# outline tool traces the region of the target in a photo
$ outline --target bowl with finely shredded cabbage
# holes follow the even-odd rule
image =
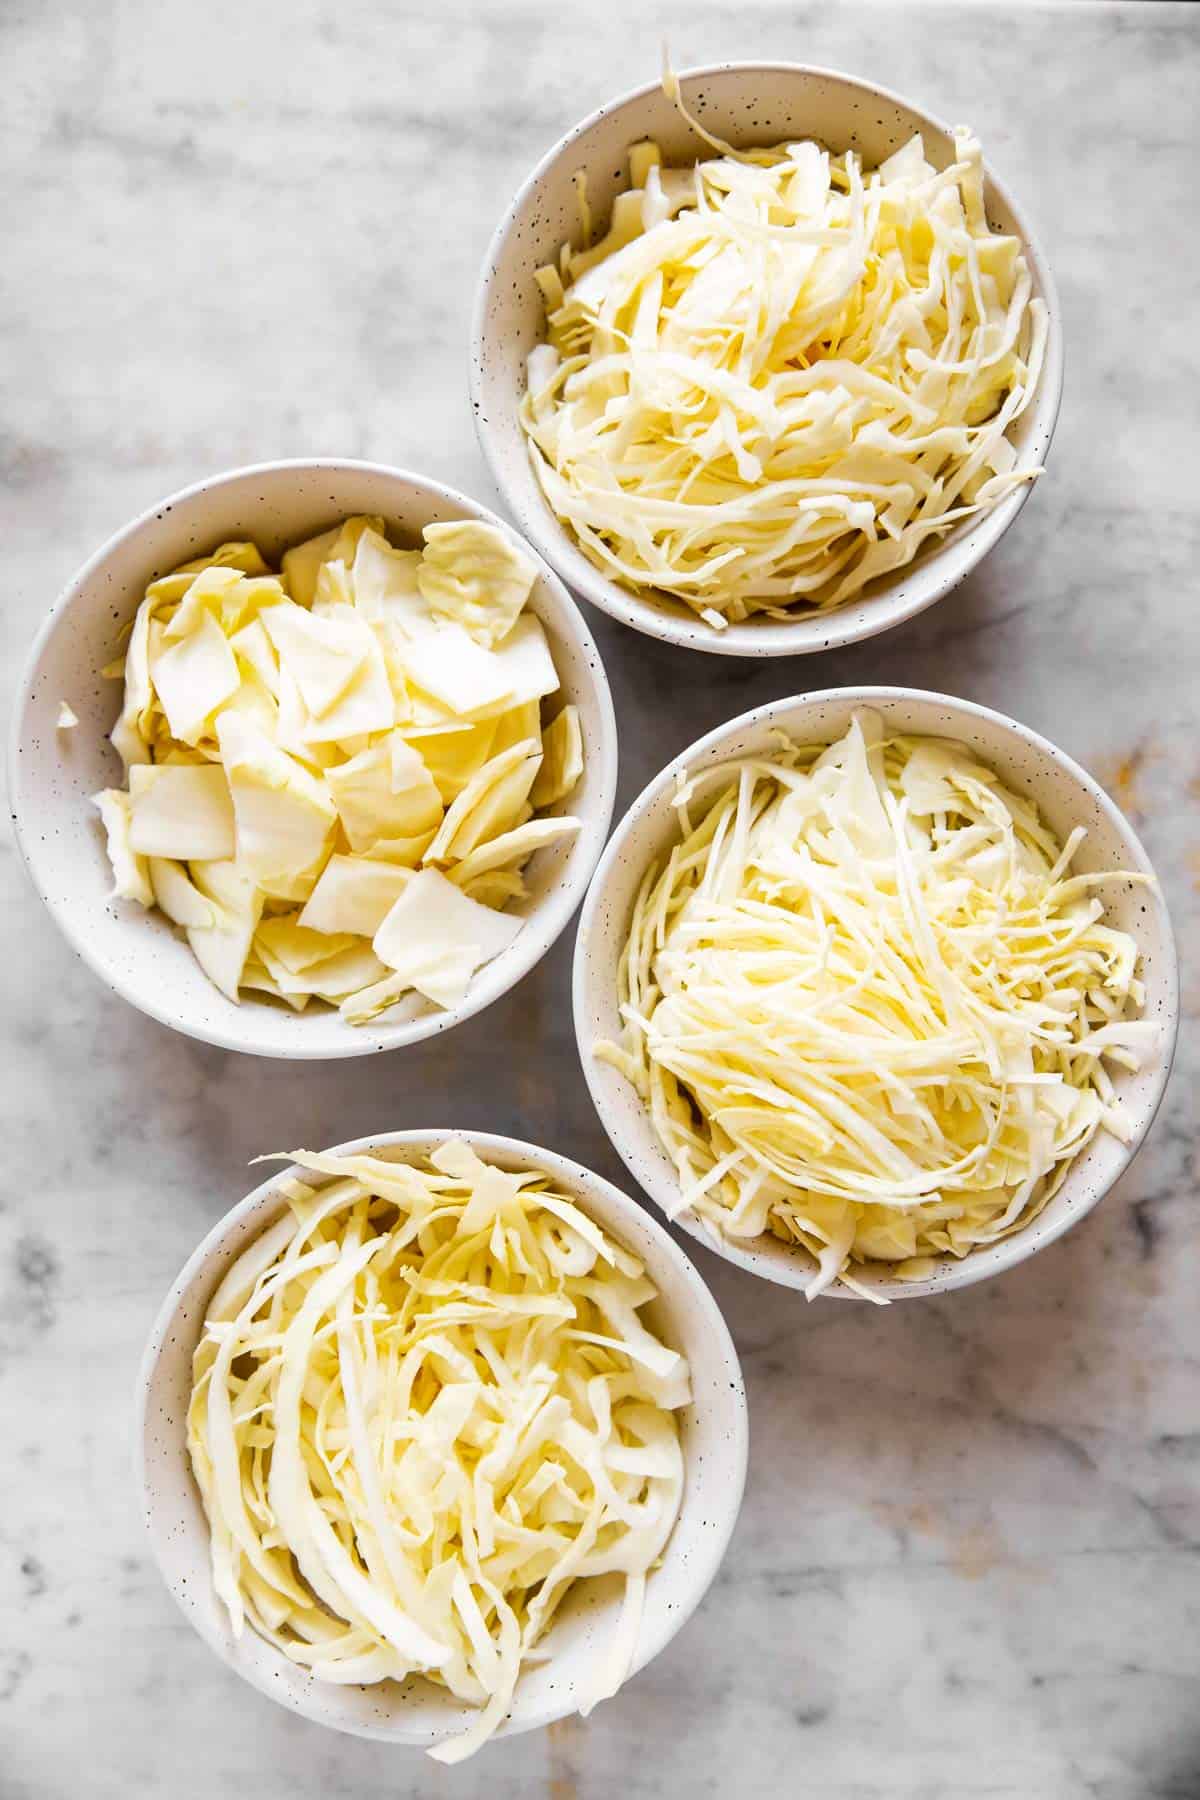
[[[616,732],[604,668],[579,610],[557,577],[511,528],[467,498],[422,477],[363,462],[293,461],[224,473],[168,498],[118,533],[78,574],[47,618],[34,646],[13,725],[12,797],[17,836],[35,885],[72,946],[115,991],[163,1023],[226,1048],[282,1057],[347,1057],[413,1043],[469,1017],[513,986],[549,948],[577,906],[606,836],[615,790]]]
[[[441,1763],[461,1762],[492,1738],[544,1725],[607,1700],[675,1635],[714,1579],[738,1515],[748,1454],[745,1399],[736,1352],[715,1302],[688,1258],[647,1211],[602,1179],[557,1154],[486,1133],[413,1130],[273,1159],[284,1166],[218,1223],[173,1284],[147,1345],[139,1389],[139,1472],[152,1550],[171,1593],[205,1641],[241,1678],[294,1711],[335,1729],[428,1750]]]
[[[470,375],[477,429],[495,478],[521,528],[578,593],[638,630],[681,645],[732,656],[815,652],[871,635],[926,608],[960,582],[1010,525],[1041,474],[1057,415],[1062,381],[1061,324],[1053,277],[1030,224],[966,127],[952,129],[888,90],[832,72],[783,64],[735,64],[674,74],[611,102],[563,137],[525,182],[491,243],[478,292]]]
[[[884,1302],[958,1288],[1013,1266],[1082,1219],[1124,1172],[1149,1128],[1167,1083],[1177,1030],[1178,978],[1170,921],[1148,858],[1127,820],[1081,767],[1030,728],[964,700],[898,688],[837,689],[769,704],[718,729],[685,751],[646,788],[617,827],[588,892],[577,938],[573,998],[579,1053],[600,1117],[629,1170],[668,1217],[742,1267],[805,1292]]]

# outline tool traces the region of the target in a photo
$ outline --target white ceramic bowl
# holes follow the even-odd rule
[[[716,633],[680,602],[642,597],[609,579],[588,560],[549,507],[533,471],[518,416],[528,351],[544,337],[544,309],[533,271],[557,258],[560,248],[579,228],[574,176],[583,170],[594,217],[603,222],[627,180],[626,151],[646,136],[660,143],[667,161],[679,163],[712,154],[654,82],[613,100],[568,132],[544,157],[516,195],[488,250],[476,302],[469,381],[477,431],[493,475],[520,528],[571,586],[598,607],[646,634],[690,648],[731,656],[779,656],[821,651],[874,635],[930,606],[962,580],[1010,526],[1031,491],[1026,483],[977,522],[966,522],[904,569],[872,585],[867,596],[837,611],[779,622],[757,617]],[[875,166],[917,131],[923,134],[929,159],[940,168],[953,160],[953,133],[939,120],[889,90],[835,72],[789,64],[729,64],[688,71],[679,77],[685,101],[709,131],[741,147],[772,145],[794,137],[813,137],[835,152],[857,149],[868,166]],[[1063,387],[1061,313],[1051,271],[1026,215],[989,168],[986,205],[994,227],[1021,237],[1037,293],[1046,301],[1049,319],[1046,361],[1038,394],[1012,433],[1025,466],[1040,467],[1047,455]]]
[[[528,921],[512,945],[478,972],[461,1007],[443,1011],[415,996],[369,1027],[351,1027],[332,1009],[313,1005],[299,1016],[278,1002],[249,994],[236,1006],[216,989],[164,917],[111,897],[112,879],[98,816],[88,797],[108,785],[124,785],[119,759],[107,740],[121,703],[121,683],[101,679],[97,672],[116,655],[120,629],[132,616],[150,580],[229,538],[252,538],[268,558],[350,514],[382,514],[397,539],[417,543],[428,522],[461,517],[480,519],[515,536],[505,522],[456,491],[414,474],[367,463],[297,460],[222,473],[164,500],[116,534],[85,565],[50,612],[33,646],[16,708],[10,750],[10,796],[17,837],[36,887],[73,948],[114,991],[164,1024],[228,1049],[288,1058],[335,1058],[394,1048],[437,1034],[480,1011],[519,981],[552,945],[578,905],[607,835],[615,797],[617,753],[612,700],[599,654],[578,608],[556,576],[536,557],[540,571],[529,604],[546,629],[565,698],[581,711],[585,764],[581,783],[559,811],[570,811],[584,822],[576,837],[538,852],[528,866],[529,897],[512,910]],[[54,725],[61,700],[70,702],[81,722],[73,731],[57,732]]]
[[[153,1552],[170,1591],[194,1627],[223,1661],[260,1691],[313,1721],[362,1736],[422,1747],[465,1728],[477,1715],[444,1690],[421,1678],[361,1688],[316,1681],[251,1630],[235,1641],[211,1584],[208,1526],[186,1452],[186,1414],[191,1390],[191,1362],[209,1298],[235,1257],[281,1212],[284,1169],[248,1196],[219,1222],[185,1265],[159,1313],[143,1359],[138,1388],[138,1473]],[[385,1134],[337,1147],[340,1152],[373,1151],[398,1161],[413,1160],[454,1136],[466,1139],[482,1157],[508,1169],[543,1169],[604,1228],[642,1259],[659,1293],[646,1318],[690,1363],[694,1398],[679,1417],[686,1469],[682,1509],[660,1565],[651,1576],[632,1671],[637,1672],[667,1644],[699,1604],[721,1563],[739,1513],[747,1464],[747,1404],[737,1354],[720,1311],[690,1260],[648,1212],[605,1180],[563,1157],[508,1138],[466,1131],[430,1130]],[[616,1626],[623,1583],[614,1575],[579,1584],[568,1596],[544,1642],[550,1660],[522,1672],[503,1736],[543,1726],[572,1713],[589,1693]]]
[[[678,1176],[639,1097],[617,1071],[596,1059],[590,1048],[599,1039],[620,1037],[616,970],[638,888],[649,864],[662,858],[679,837],[672,801],[677,777],[745,753],[769,749],[773,732],[781,728],[799,742],[830,743],[842,734],[859,707],[875,707],[895,731],[963,740],[1017,792],[1031,798],[1061,839],[1077,824],[1088,830],[1075,865],[1081,872],[1107,868],[1152,873],[1146,853],[1128,821],[1091,777],[1058,748],[1028,728],[989,709],[949,696],[890,686],[821,691],[764,705],[711,732],[679,755],[635,800],[613,834],[592,882],[580,921],[574,964],[574,1024],[584,1071],[605,1130],[633,1176],[660,1207],[673,1213],[679,1202]],[[856,1278],[886,1299],[908,1299],[967,1286],[1013,1266],[1056,1239],[1090,1211],[1126,1169],[1153,1121],[1168,1080],[1178,1024],[1178,969],[1170,921],[1160,893],[1140,883],[1105,885],[1103,896],[1111,922],[1132,934],[1141,946],[1146,996],[1143,1016],[1164,1026],[1162,1053],[1137,1074],[1112,1071],[1116,1088],[1132,1124],[1132,1140],[1128,1145],[1101,1131],[1071,1166],[1058,1192],[1028,1228],[962,1259],[944,1256],[929,1279],[913,1283],[856,1271]],[[804,1287],[815,1266],[808,1253],[769,1234],[738,1244],[717,1234],[689,1211],[676,1222],[733,1263],[785,1286]],[[841,1286],[829,1290],[839,1298],[857,1297]]]

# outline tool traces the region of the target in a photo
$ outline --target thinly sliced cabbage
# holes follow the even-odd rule
[[[542,272],[549,340],[532,350],[521,416],[533,465],[549,505],[604,575],[637,592],[673,596],[718,630],[761,612],[781,619],[844,605],[965,519],[984,513],[1036,474],[1010,434],[1036,392],[1044,354],[1047,318],[1018,239],[990,231],[984,209],[981,147],[966,130],[956,134],[954,163],[939,172],[927,160],[919,137],[867,174],[853,151],[835,158],[810,141],[739,154],[697,127],[720,155],[683,170],[663,169],[656,145],[634,146],[631,190],[617,197],[609,234]]]
[[[575,1583],[613,1571],[625,1577],[625,1602],[596,1691],[579,1695],[582,1712],[616,1690],[635,1656],[646,1581],[663,1554],[679,1512],[685,1470],[675,1412],[690,1401],[688,1364],[638,1317],[656,1293],[638,1261],[538,1170],[512,1173],[482,1162],[465,1143],[451,1142],[412,1167],[373,1157],[296,1154],[297,1163],[332,1178],[324,1189],[292,1182],[289,1213],[249,1245],[215,1294],[194,1359],[187,1443],[210,1526],[213,1585],[237,1636],[249,1626],[319,1680],[365,1684],[423,1674],[478,1710],[474,1725],[430,1751],[439,1762],[456,1763],[480,1747],[504,1720],[520,1677]]]
[[[1106,881],[1149,879],[1130,873],[1070,876],[1083,828],[1061,845],[1034,809],[959,743],[887,735],[880,715],[863,711],[840,741],[826,747],[792,744],[705,770],[680,787],[681,843],[642,881],[619,974],[624,1041],[595,1048],[634,1082],[680,1175],[680,1209],[689,1207],[715,1231],[740,1240],[768,1231],[804,1246],[816,1260],[810,1298],[865,1263],[888,1264],[900,1278],[923,1278],[939,1255],[961,1256],[1030,1224],[1097,1129],[1124,1130],[1105,1062],[1134,1069],[1156,1049],[1158,1027],[1132,1017],[1143,1001],[1135,939],[1105,923],[1098,891]]]
[[[512,941],[522,923],[497,916],[526,894],[521,868],[538,849],[577,830],[574,819],[538,820],[537,809],[564,797],[579,774],[578,722],[571,707],[543,732],[541,701],[560,685],[541,621],[522,612],[537,572],[504,533],[470,520],[429,526],[425,550],[398,550],[387,541],[382,521],[359,515],[284,553],[282,573],[273,575],[254,544],[231,542],[151,583],[133,621],[123,656],[106,671],[125,678],[124,701],[113,739],[127,767],[129,790],[98,796],[117,894],[155,905],[185,933],[206,974],[234,1001],[243,986],[302,1010],[315,998],[360,1024],[403,1002],[451,1005],[462,999],[476,969]],[[405,916],[418,935],[402,948],[393,926],[386,962],[371,946],[425,859],[443,872],[419,886]],[[436,933],[427,931],[421,910],[440,883],[450,897]],[[530,795],[545,752],[554,762],[542,799]]]

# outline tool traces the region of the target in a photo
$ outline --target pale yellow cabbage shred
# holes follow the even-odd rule
[[[759,613],[779,618],[842,606],[966,519],[979,516],[1037,473],[1020,458],[1009,433],[1037,390],[1047,324],[1019,239],[989,229],[980,144],[965,130],[956,134],[954,162],[935,171],[918,136],[875,171],[864,172],[855,153],[834,157],[811,141],[712,158],[686,168],[663,168],[657,146],[639,143],[630,152],[631,189],[617,197],[607,235],[538,275],[548,314],[547,340],[530,354],[522,418],[534,470],[552,510],[603,574],[638,593],[673,595],[719,630]]]
[[[827,747],[797,744],[781,733],[776,750],[716,765],[683,784],[677,796],[680,842],[642,880],[618,972],[623,1041],[595,1046],[637,1086],[679,1177],[679,1211],[689,1208],[714,1232],[743,1243],[767,1231],[812,1253],[811,1298],[838,1281],[880,1299],[854,1272],[865,1265],[902,1279],[925,1279],[942,1256],[962,1257],[1030,1224],[1098,1129],[1125,1137],[1128,1127],[1107,1065],[1134,1070],[1158,1047],[1158,1026],[1132,1017],[1145,1000],[1135,939],[1106,923],[1099,893],[1106,883],[1149,880],[1135,873],[1071,874],[1082,828],[1061,845],[1034,808],[958,742],[888,735],[880,715],[864,709],[839,741]]]
[[[642,1265],[544,1173],[501,1171],[455,1139],[412,1165],[374,1156],[297,1153],[291,1161],[330,1179],[323,1187],[288,1179],[289,1211],[244,1251],[211,1300],[195,1357],[186,1441],[211,1528],[212,1580],[236,1636],[249,1626],[321,1681],[369,1684],[422,1673],[480,1711],[473,1725],[430,1751],[441,1762],[460,1762],[503,1723],[521,1670],[575,1582],[616,1571],[625,1577],[625,1601],[584,1712],[621,1685],[635,1649],[646,1577],[660,1559],[679,1512],[684,1468],[675,1410],[689,1403],[688,1365],[639,1316],[656,1292]]]
[[[577,709],[568,704],[545,722],[542,709],[560,685],[542,623],[527,607],[537,567],[503,532],[481,521],[453,520],[427,525],[420,549],[398,549],[387,539],[383,518],[356,516],[285,552],[275,572],[252,543],[231,542],[150,583],[132,624],[124,657],[108,671],[125,682],[121,715],[111,737],[127,769],[127,787],[97,795],[117,896],[156,906],[183,932],[206,974],[232,1000],[262,992],[301,1012],[313,1000],[339,1008],[348,1023],[363,1026],[399,1004],[459,1005],[478,969],[514,941],[523,921],[503,910],[528,896],[523,873],[532,854],[577,832],[579,819],[545,810],[568,797],[584,771]]]

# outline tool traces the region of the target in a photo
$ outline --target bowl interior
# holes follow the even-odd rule
[[[512,910],[530,921],[508,950],[478,972],[463,1007],[448,1013],[415,996],[369,1027],[350,1027],[335,1010],[313,1004],[300,1016],[267,996],[248,995],[236,1006],[214,987],[163,916],[111,896],[112,879],[92,795],[108,785],[125,785],[120,760],[107,739],[121,704],[122,683],[101,678],[98,671],[118,654],[121,634],[151,580],[229,538],[251,538],[272,561],[288,546],[355,512],[383,515],[395,541],[419,543],[421,529],[431,521],[467,516],[512,529],[465,497],[414,477],[371,465],[298,463],[233,472],[177,495],[118,534],[82,571],[48,619],[35,649],[14,725],[10,794],[19,836],[35,885],[74,947],[112,988],[153,1016],[201,1039],[266,1055],[332,1057],[388,1049],[438,1032],[485,1006],[520,978],[562,929],[582,894],[607,833],[615,789],[615,729],[603,666],[577,607],[543,563],[529,603],[545,627],[562,685],[560,699],[573,701],[581,711],[585,772],[570,801],[550,811],[573,811],[585,822],[575,837],[537,852],[528,868],[529,897]],[[65,699],[81,720],[76,730],[58,732],[54,720]]]
[[[585,1073],[604,1126],[631,1173],[662,1208],[678,1202],[679,1180],[638,1096],[621,1075],[590,1053],[595,1040],[620,1036],[616,966],[646,866],[664,856],[679,836],[672,799],[677,775],[771,746],[771,734],[781,727],[800,742],[828,743],[843,733],[857,707],[875,706],[896,731],[962,739],[1018,793],[1029,796],[1061,839],[1079,824],[1088,831],[1075,863],[1080,872],[1108,869],[1150,872],[1150,862],[1132,830],[1105,794],[1081,769],[1044,740],[995,713],[949,697],[894,689],[831,690],[770,704],[713,733],[676,759],[641,795],[618,826],[596,874],[580,924],[575,963],[575,1024]],[[1134,1145],[1152,1121],[1169,1073],[1178,1010],[1177,971],[1170,923],[1160,892],[1136,882],[1113,882],[1102,890],[1110,922],[1134,936],[1141,947],[1147,999],[1142,1016],[1164,1025],[1161,1054],[1136,1073],[1112,1070],[1115,1086],[1133,1124]],[[907,1298],[962,1286],[1007,1268],[1063,1233],[1107,1192],[1134,1152],[1103,1130],[1071,1167],[1058,1192],[1027,1229],[961,1260],[946,1256],[926,1282],[900,1282],[880,1271],[862,1275],[863,1282],[890,1299]],[[814,1266],[806,1252],[768,1235],[735,1246],[688,1212],[677,1223],[733,1261],[784,1285],[804,1286]]]
[[[478,1715],[424,1678],[350,1688],[316,1681],[249,1629],[236,1641],[211,1586],[207,1524],[186,1451],[186,1414],[190,1396],[192,1356],[210,1297],[235,1256],[283,1210],[278,1188],[286,1170],[248,1197],[223,1220],[186,1265],[166,1301],[147,1348],[141,1379],[141,1471],[146,1519],[155,1557],[172,1594],[208,1645],[253,1686],[314,1721],[360,1735],[423,1745],[464,1728]],[[719,1566],[740,1506],[746,1459],[745,1399],[736,1352],[715,1302],[684,1254],[644,1210],[603,1180],[567,1160],[503,1138],[463,1132],[481,1156],[505,1168],[543,1168],[602,1225],[642,1259],[660,1294],[647,1318],[691,1363],[694,1400],[679,1416],[686,1466],[683,1507],[663,1560],[650,1579],[633,1667],[640,1668],[666,1644],[698,1604]],[[543,1642],[551,1658],[522,1672],[505,1733],[526,1730],[566,1715],[586,1699],[616,1624],[623,1583],[617,1575],[577,1584]],[[415,1160],[455,1133],[400,1133],[339,1147],[343,1150],[372,1150],[393,1160]],[[305,1172],[304,1179],[321,1186],[321,1178]]]
[[[492,472],[521,528],[570,584],[596,604],[651,635],[723,655],[781,655],[817,651],[870,635],[913,614],[951,589],[1000,536],[1029,494],[1025,485],[978,522],[965,522],[904,570],[873,584],[864,600],[830,613],[783,623],[754,618],[718,634],[672,599],[643,599],[601,575],[553,514],[533,472],[518,417],[528,351],[544,337],[544,309],[533,271],[556,258],[562,243],[579,235],[575,173],[585,171],[589,203],[598,222],[606,219],[616,194],[628,186],[626,154],[631,144],[648,136],[660,143],[667,161],[683,163],[714,154],[654,83],[610,104],[571,132],[538,166],[516,198],[488,253],[477,302],[471,375],[477,429]],[[868,166],[876,165],[919,130],[931,162],[941,168],[954,159],[953,137],[945,126],[895,94],[837,73],[788,65],[734,65],[690,71],[679,78],[686,103],[712,134],[745,147],[777,144],[790,138],[814,138],[835,152],[856,149]],[[1038,291],[1051,311],[1047,361],[1038,394],[1012,433],[1026,464],[1041,465],[1053,431],[1061,386],[1057,299],[1048,267],[1027,223],[1002,185],[989,174],[986,203],[993,227],[1022,237]]]

